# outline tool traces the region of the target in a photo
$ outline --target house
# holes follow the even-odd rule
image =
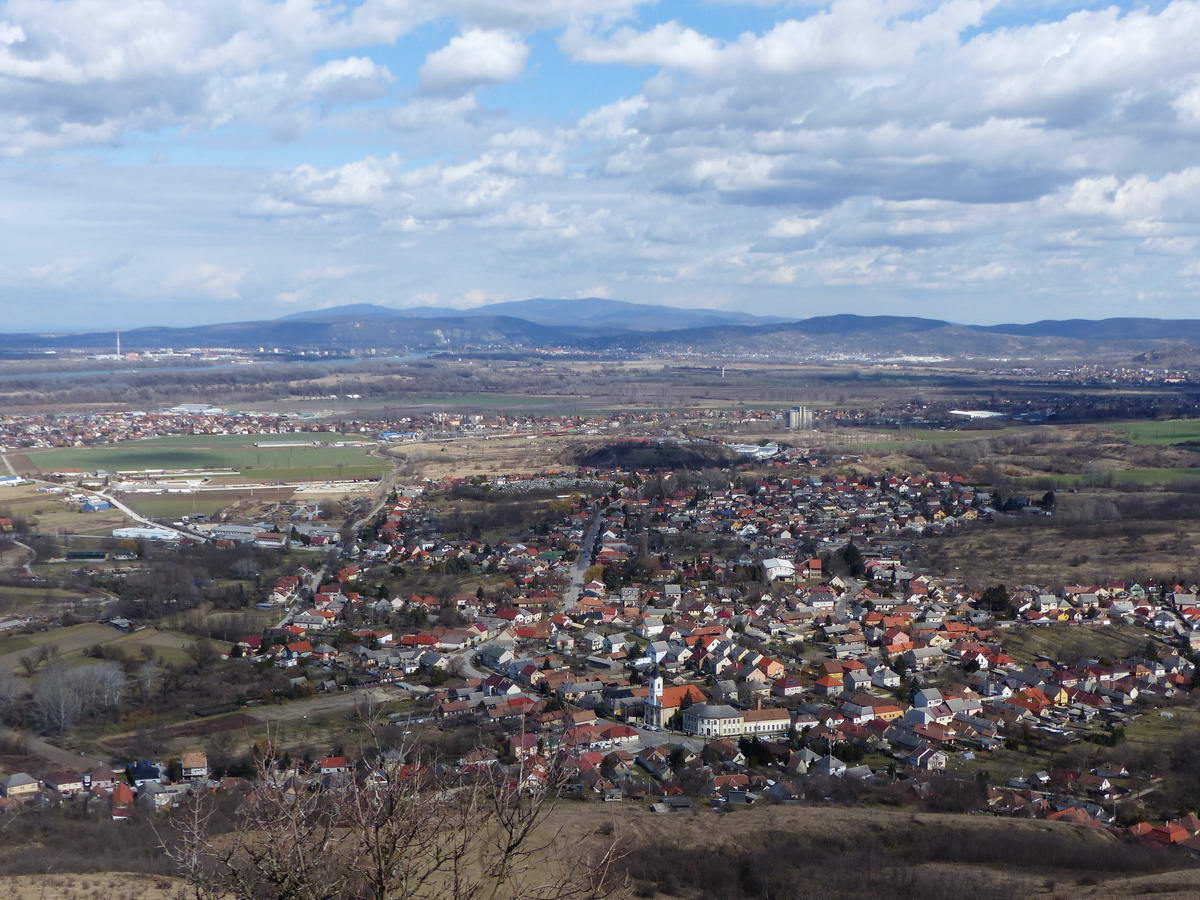
[[[926,744],[922,744],[911,752],[905,759],[905,763],[914,768],[931,771],[941,771],[945,769],[947,762],[947,757],[945,753]]]
[[[40,784],[38,780],[25,773],[15,773],[0,780],[0,797],[7,799],[22,800],[29,799],[40,791]]]
[[[111,801],[111,817],[113,821],[125,821],[129,819],[135,803],[135,797],[132,787],[122,782],[114,785]]]
[[[85,792],[88,788],[88,778],[85,774],[69,770],[60,770],[43,775],[42,784],[48,790],[53,791],[61,796],[69,796]]]
[[[194,750],[181,753],[181,763],[182,777],[187,780],[202,780],[207,779],[209,772],[205,751]]]
[[[329,775],[336,775],[349,773],[353,767],[351,762],[346,756],[334,756],[321,759],[318,764],[320,774],[324,776]]]
[[[794,582],[796,574],[796,567],[794,563],[786,559],[772,558],[763,560],[761,564],[764,576],[764,580],[768,583],[781,580]]]
[[[129,766],[127,774],[134,787],[140,789],[147,783],[162,781],[162,773],[158,765],[150,761],[143,760],[135,762]]]
[[[524,733],[514,735],[510,737],[510,751],[517,760],[528,759],[538,754],[538,748],[539,740],[536,734],[525,734]]]

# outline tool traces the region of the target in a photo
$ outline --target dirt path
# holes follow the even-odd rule
[[[104,766],[109,765],[107,761],[98,757],[67,749],[57,746],[44,739],[31,735],[27,739],[27,745],[30,753],[40,757],[47,762],[47,768],[63,768],[73,770]]]

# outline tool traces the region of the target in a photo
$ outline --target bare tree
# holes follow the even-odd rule
[[[0,670],[0,723],[9,721],[19,709],[21,699],[25,691],[23,682],[9,671]]]
[[[34,683],[32,709],[34,721],[44,731],[60,732],[68,730],[82,717],[99,714],[115,708],[121,701],[125,686],[125,676],[120,666],[113,662],[101,662],[73,668],[58,663],[45,670]]]
[[[173,820],[173,831],[163,837],[162,847],[191,887],[193,900],[223,897],[243,900],[353,897],[380,900],[540,898],[547,900],[581,900],[608,895],[616,887],[613,867],[619,856],[616,838],[588,857],[576,846],[569,846],[551,820],[562,777],[553,765],[547,770],[491,768],[467,774],[446,774],[423,762],[411,744],[404,752],[378,753],[357,774],[320,778],[282,769],[267,755],[259,761],[253,786],[237,807],[226,834],[217,834],[214,795],[197,795]]]
[[[142,700],[147,701],[154,696],[162,682],[163,678],[162,668],[152,659],[144,662],[137,670],[133,677]]]

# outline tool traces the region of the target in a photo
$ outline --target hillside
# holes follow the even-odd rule
[[[130,349],[209,347],[349,350],[370,347],[403,350],[439,350],[537,348],[654,354],[690,352],[789,357],[831,353],[982,358],[1045,358],[1170,360],[1173,365],[1194,364],[1200,352],[1200,320],[1121,319],[1044,321],[1036,323],[980,326],[916,317],[835,314],[794,321],[781,321],[724,311],[684,309],[593,298],[576,300],[533,299],[460,310],[429,307],[397,309],[370,304],[356,304],[272,319],[180,328],[148,327],[122,332],[122,345]],[[0,349],[111,348],[115,341],[114,331],[87,333],[0,334]]]
[[[936,900],[970,896],[980,900],[1000,900],[1044,894],[1064,898],[1109,898],[1142,896],[1195,897],[1200,890],[1200,871],[1189,856],[1134,845],[1103,831],[1047,821],[929,813],[874,807],[758,805],[722,817],[705,810],[657,815],[642,810],[565,809],[563,832],[600,827],[608,819],[632,849],[625,862],[636,896],[669,896],[698,900],[769,896],[789,900],[875,896]]]
[[[150,327],[121,332],[121,344],[128,349],[147,349],[168,346],[174,347],[293,348],[351,349],[371,346],[419,349],[440,349],[467,346],[559,346],[592,334],[578,329],[545,327],[519,318],[496,316],[465,318],[394,319],[373,316],[312,321],[301,319],[244,322],[182,328]],[[0,348],[111,348],[116,340],[114,331],[93,333],[35,334],[0,334]]]
[[[658,815],[640,803],[561,802],[535,833],[535,843],[547,851],[532,863],[530,882],[550,881],[567,863],[594,855],[615,839],[623,854],[610,885],[613,898],[656,897],[666,900],[736,900],[753,897],[799,900],[884,896],[898,900],[1001,900],[1038,895],[1093,900],[1146,896],[1180,898],[1200,896],[1200,869],[1189,855],[1143,847],[1099,830],[1048,821],[920,812],[904,807],[758,804],[724,816],[711,813],[700,801],[694,811]],[[40,816],[27,828],[6,836],[10,851],[0,863],[0,876],[16,898],[173,897],[181,886],[156,848],[158,839],[146,817],[120,825],[88,818],[50,821]],[[51,861],[21,852],[44,843],[57,846]]]
[[[639,303],[592,297],[575,299],[540,298],[493,303],[471,308],[435,307],[426,306],[395,308],[371,304],[355,304],[284,316],[280,321],[332,322],[356,319],[428,319],[514,317],[543,326],[592,328],[605,331],[662,331],[681,328],[711,327],[732,324],[767,324],[786,320],[773,316],[758,316],[740,312],[686,308]]]

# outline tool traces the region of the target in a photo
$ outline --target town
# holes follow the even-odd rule
[[[920,562],[924,542],[1056,516],[1055,492],[1006,496],[959,473],[865,472],[857,458],[810,449],[715,443],[723,455],[689,465],[579,466],[536,472],[380,481],[335,519],[317,503],[282,526],[274,521],[195,519],[112,531],[115,544],[73,554],[94,587],[109,597],[92,625],[73,615],[11,618],[0,627],[31,649],[3,657],[21,674],[4,676],[5,718],[47,736],[25,744],[11,729],[0,787],[5,808],[76,809],[117,822],[178,811],[199,795],[245,792],[252,785],[356,783],[415,753],[444,779],[503,778],[527,791],[553,789],[566,801],[620,803],[666,815],[754,806],[837,802],[1039,819],[1097,829],[1166,853],[1200,855],[1200,820],[1188,811],[1200,782],[1183,760],[1198,713],[1190,698],[1200,640],[1200,598],[1194,582],[1116,579],[1076,584],[973,584],[969,572],[932,572]],[[155,434],[178,428],[284,433],[291,425],[178,410],[152,422]],[[52,490],[102,491],[106,473],[58,471],[27,479]],[[164,596],[153,579],[169,568],[193,570],[203,559],[208,586]],[[676,453],[690,444],[642,439],[615,443],[605,458]],[[285,752],[266,774],[246,754],[272,729]],[[56,662],[78,629],[91,629],[72,670]],[[111,442],[117,436],[92,422],[75,439]],[[64,766],[63,738],[95,762]],[[366,726],[366,706],[384,718],[389,741]],[[7,428],[34,436],[45,423],[8,420]],[[112,687],[101,695],[87,689],[70,670]]]

